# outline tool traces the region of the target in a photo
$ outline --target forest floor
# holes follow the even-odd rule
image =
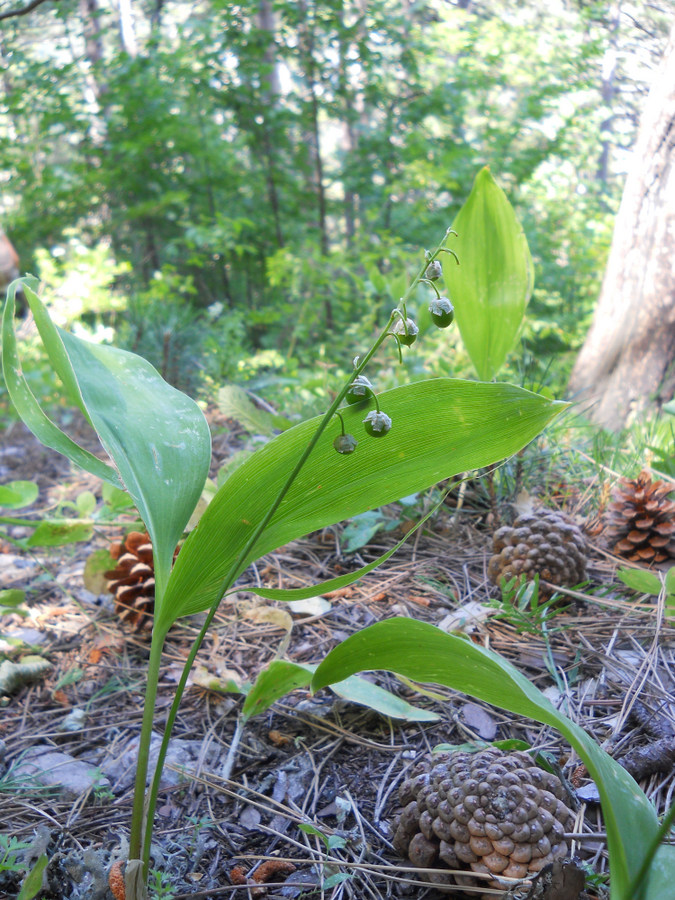
[[[224,601],[200,652],[197,673],[184,698],[158,804],[153,861],[156,896],[183,900],[214,897],[434,898],[444,896],[395,852],[391,844],[400,783],[419,757],[438,744],[517,739],[552,754],[578,793],[571,854],[596,874],[586,886],[589,897],[605,897],[606,841],[597,793],[576,755],[556,731],[436,685],[421,693],[386,673],[367,676],[413,704],[439,714],[438,722],[411,722],[386,718],[324,690],[314,696],[295,690],[246,725],[230,780],[221,777],[242,696],[208,689],[205,676],[249,683],[277,655],[298,662],[317,663],[339,641],[367,625],[397,614],[468,633],[472,640],[500,653],[616,758],[657,739],[647,720],[673,719],[672,699],[675,674],[675,630],[653,605],[633,601],[611,586],[617,561],[592,542],[587,589],[563,595],[564,608],[542,629],[513,615],[501,615],[495,587],[486,579],[492,532],[488,509],[472,502],[468,491],[460,514],[448,504],[386,564],[353,585],[328,595],[326,609],[298,614],[242,590]],[[0,759],[1,831],[50,856],[42,898],[107,898],[107,870],[124,854],[131,812],[134,743],[139,736],[149,633],[132,633],[114,614],[110,594],[93,594],[83,587],[83,569],[89,553],[119,538],[119,529],[101,529],[90,542],[28,553],[5,542],[0,548],[0,577],[3,587],[27,590],[28,619],[8,614],[0,619],[0,656],[15,660],[31,651],[52,663],[40,677],[0,698]],[[341,551],[339,529],[330,528],[284,547],[260,560],[245,576],[271,586],[297,587],[328,579],[376,558],[401,535],[378,535],[355,554]],[[66,460],[44,449],[18,425],[10,429],[2,459],[8,479],[36,479],[41,487],[37,512],[86,489],[101,493],[95,478],[70,471]],[[203,617],[181,619],[168,633],[157,705],[157,727],[161,728],[185,659]],[[45,788],[19,767],[37,746],[62,754],[53,765],[83,763],[96,774],[86,790]],[[647,775],[640,783],[661,814],[672,803],[675,785],[671,771]],[[15,897],[21,878],[0,866],[0,897]],[[216,435],[215,469],[235,446],[232,430]],[[567,511],[582,519],[584,491],[581,485]]]

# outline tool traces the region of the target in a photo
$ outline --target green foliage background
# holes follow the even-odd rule
[[[134,33],[121,36],[118,4],[105,0],[90,5],[65,0],[40,6],[29,16],[4,21],[0,55],[4,88],[0,117],[1,223],[19,250],[23,270],[37,274],[61,298],[55,319],[144,354],[175,385],[189,389],[242,380],[315,409],[332,366],[345,370],[355,346],[396,304],[420,250],[453,221],[480,167],[488,165],[514,205],[531,246],[537,279],[519,363],[545,371],[552,358],[559,387],[584,334],[599,288],[626,163],[646,89],[675,5],[669,0],[658,10],[640,0],[622,13],[611,2],[405,2],[401,0],[226,3],[221,0],[133,4]],[[429,340],[406,364],[416,372],[468,375],[468,359]],[[512,368],[506,378],[526,379]]]

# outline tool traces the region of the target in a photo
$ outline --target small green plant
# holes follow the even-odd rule
[[[622,583],[632,590],[642,594],[646,594],[657,598],[664,595],[665,613],[668,617],[675,617],[675,565],[662,576],[655,572],[639,568],[622,568],[617,571],[617,576]]]
[[[524,581],[516,577],[503,581],[501,586],[502,596],[501,600],[492,600],[490,605],[499,610],[493,618],[507,620],[519,634],[527,633],[546,638],[551,632],[563,627],[558,623],[552,628],[553,620],[568,607],[560,607],[560,598],[558,594],[554,594],[546,600],[541,600],[539,592],[539,577],[536,573],[532,581]]]
[[[20,855],[31,846],[30,842],[21,841],[14,837],[0,834],[0,872],[25,872],[26,866],[19,862]]]
[[[210,465],[210,433],[202,412],[192,400],[166,383],[143,358],[103,344],[91,344],[55,326],[27,278],[22,285],[51,363],[69,400],[89,417],[113,463],[105,463],[70,440],[43,412],[23,377],[14,328],[14,285],[9,289],[3,317],[3,373],[14,406],[39,439],[106,482],[129,493],[151,537],[155,558],[155,612],[138,757],[125,886],[128,900],[146,898],[155,805],[168,742],[191,667],[223,596],[257,558],[303,535],[418,492],[458,473],[492,464],[521,449],[567,406],[514,386],[489,381],[516,339],[531,286],[531,264],[525,239],[506,198],[487,171],[482,170],[456,226],[460,267],[444,240],[430,253],[368,350],[354,360],[354,367],[323,416],[305,421],[277,435],[231,473],[216,492],[173,564],[174,551],[202,493]],[[559,728],[578,750],[598,784],[605,809],[615,897],[629,900],[661,838],[653,808],[628,775],[582,731],[554,708],[531,683],[499,657],[458,637],[409,619],[392,619],[367,628],[335,649],[315,672],[287,672],[287,683],[268,675],[272,688],[256,695],[263,704],[301,682],[319,688],[349,679],[368,659],[370,668],[388,668],[419,680],[441,682]],[[433,283],[439,261],[463,273],[457,287],[448,271],[445,280],[452,287],[457,321],[483,383],[442,378],[403,385],[381,393],[370,387],[359,401],[341,405],[384,344],[393,337],[399,357],[416,336],[408,306],[414,294]],[[156,767],[146,794],[149,754],[163,645],[169,628],[178,617],[208,612],[189,654],[170,710]],[[294,591],[249,590],[278,599],[298,599],[351,583],[388,558],[392,550],[368,566],[325,584]],[[667,848],[659,848],[655,859],[663,868],[645,896],[656,899],[674,861]],[[341,435],[359,434],[355,452],[336,452],[337,424]],[[247,714],[255,711],[255,685],[243,705]]]
[[[154,869],[150,869],[148,883],[150,900],[173,900],[176,895],[176,891],[172,883],[171,877],[167,872]]]

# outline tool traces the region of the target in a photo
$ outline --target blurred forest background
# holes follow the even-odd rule
[[[436,245],[468,195],[479,168],[487,164],[515,207],[534,256],[536,282],[521,343],[502,378],[563,393],[598,299],[614,223],[645,99],[667,42],[675,2],[573,0],[417,0],[261,0],[233,3],[216,0],[44,0],[18,16],[14,2],[0,4],[0,177],[2,184],[0,223],[19,253],[22,271],[41,277],[58,323],[97,339],[113,341],[148,357],[173,384],[206,397],[224,382],[239,382],[295,413],[314,412],[403,292],[424,247]],[[429,332],[405,358],[409,374],[471,374],[457,335]]]

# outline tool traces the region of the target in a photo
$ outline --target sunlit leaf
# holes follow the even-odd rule
[[[308,664],[298,664],[276,659],[268,665],[259,675],[247,696],[242,711],[243,722],[266,711],[274,702],[293,690],[309,686],[316,666]],[[385,689],[366,680],[356,677],[350,677],[342,681],[330,685],[332,691],[345,700],[367,707],[388,717],[412,721],[437,721],[439,717],[435,713],[415,707]]]
[[[91,523],[74,521],[70,522],[55,522],[44,520],[38,524],[35,530],[25,543],[27,547],[39,547],[60,546],[90,540],[93,534],[93,527]]]
[[[14,481],[4,485],[0,485],[0,507],[12,509],[18,509],[31,505],[37,498],[39,491],[38,485],[34,482],[30,481]]]
[[[448,244],[458,255],[460,266],[447,254],[442,254],[445,277],[455,309],[456,319],[465,346],[480,379],[491,380],[498,372],[515,343],[533,287],[533,264],[525,235],[505,194],[485,166],[477,175],[471,193],[452,226],[457,233]]]
[[[640,593],[658,596],[661,589],[661,583],[658,577],[655,573],[643,569],[629,568],[620,568],[616,573],[617,578],[621,581],[628,587]]]
[[[587,735],[585,731],[553,707],[540,691],[512,665],[497,655],[459,636],[445,634],[431,625],[410,619],[394,618],[373,625],[352,636],[336,647],[319,666],[312,681],[312,689],[317,690],[364,670],[385,669],[422,682],[440,683],[492,704],[557,728],[577,751],[585,763],[600,792],[609,848],[612,874],[612,898],[630,899],[624,895],[632,877],[637,873],[658,827],[655,810],[631,776]],[[657,900],[657,894],[649,894],[650,900]]]
[[[37,323],[51,364],[62,380],[69,396],[77,395],[78,404],[88,415],[103,446],[115,464],[116,470],[80,448],[47,419],[29,389],[21,372],[13,324],[13,296],[6,304],[3,319],[3,369],[12,401],[27,425],[42,442],[58,450],[92,473],[128,490],[151,536],[155,557],[155,570],[158,584],[165,583],[177,543],[202,491],[210,463],[210,433],[204,416],[194,401],[165,382],[149,363],[137,355],[112,347],[85,341],[53,325],[44,306],[30,287],[24,285],[24,292]]]
[[[255,547],[235,568],[235,564],[258,524],[278,494],[318,426],[318,418],[303,423],[274,438],[237,469],[218,492],[183,547],[172,572],[160,617],[162,629],[178,616],[200,612],[219,599],[232,577],[240,575],[254,559],[300,536],[426,488],[457,473],[490,464],[516,452],[539,433],[546,424],[567,406],[513,386],[446,379],[435,379],[393,389],[379,395],[380,406],[393,418],[393,428],[383,439],[369,439],[365,434],[356,453],[346,456],[336,453],[332,443],[339,426],[327,429]],[[347,431],[362,433],[365,410],[350,407],[342,410]]]

